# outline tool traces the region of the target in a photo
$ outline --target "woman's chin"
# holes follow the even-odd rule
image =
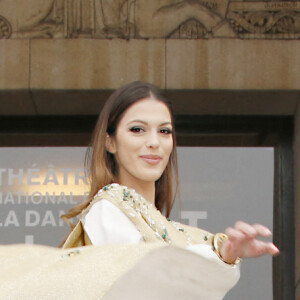
[[[143,178],[139,178],[142,180],[148,182],[154,182],[156,181],[161,177],[162,173],[160,172],[155,172],[151,173],[149,172],[146,177],[145,175],[143,176],[141,177]]]

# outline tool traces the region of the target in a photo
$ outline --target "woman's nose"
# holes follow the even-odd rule
[[[147,147],[151,148],[155,148],[159,147],[159,140],[158,135],[155,131],[155,133],[149,133],[148,139],[147,142]]]

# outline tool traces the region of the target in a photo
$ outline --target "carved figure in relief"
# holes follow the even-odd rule
[[[119,37],[134,36],[134,17],[133,13],[135,0],[25,0],[0,0],[0,14],[3,20],[8,20],[13,32],[13,37],[38,37],[42,38],[73,37],[77,37],[84,36],[101,38],[110,37]]]
[[[5,17],[0,16],[0,39],[5,38],[9,38],[11,35],[12,31],[10,23],[4,18]]]
[[[176,0],[160,0],[156,1],[140,0],[137,3],[137,9],[136,24],[138,31],[138,35],[141,37],[151,37],[162,38],[171,36],[177,30],[182,31],[181,25],[183,25],[190,28],[190,30],[199,32],[203,30],[213,35],[217,35],[217,31],[222,28],[223,33],[225,30],[230,37],[235,35],[225,19],[225,15],[227,7],[228,0],[203,1],[199,0],[186,0],[182,1]],[[143,13],[139,15],[139,11],[143,11]],[[185,22],[190,20],[189,25]]]
[[[54,37],[56,32],[59,32],[63,26],[63,0],[0,0],[0,16],[3,16],[9,23],[12,29],[13,37]]]
[[[101,5],[103,21],[103,26],[102,30],[106,37],[135,37],[135,32],[134,7],[137,0],[101,0]]]
[[[178,29],[180,33],[177,37],[187,37],[190,33],[196,38],[203,37],[206,33],[215,31],[221,23],[224,27],[224,19],[225,15],[220,14],[220,2],[225,9],[229,0],[186,0],[182,1],[174,0],[159,0],[155,1],[141,0],[28,0],[25,2],[22,0],[0,0],[0,16],[3,16],[11,25],[13,37],[46,37],[50,38],[65,37],[78,37],[83,36],[101,38],[119,37],[123,38],[130,37],[141,38],[162,37],[175,37],[174,32]]]
[[[255,11],[256,2],[220,0],[86,0],[0,0],[0,39],[7,38],[78,38],[82,37],[93,38],[187,38],[232,37],[244,37],[250,34],[258,37],[267,35],[275,37],[276,34],[290,38],[294,34],[297,39],[300,32],[300,17],[299,0],[294,3],[288,2],[266,2],[265,7]]]
[[[213,29],[217,28],[220,23],[224,22],[226,8],[223,15],[221,13],[222,9],[219,9],[220,3],[223,7],[227,8],[228,1],[224,0],[209,0],[205,1],[197,0],[186,0],[182,1],[174,0],[158,0],[154,1],[142,0],[135,0],[131,1],[125,0],[101,0],[101,6],[103,14],[104,33],[109,37],[116,37],[156,38],[175,37],[174,33],[178,28],[180,33],[177,38],[183,37],[185,38],[191,35],[197,38],[202,37],[208,32],[212,32]]]
[[[67,30],[66,37],[79,37],[83,35],[88,35],[89,37],[102,38],[108,38],[119,37],[121,38],[134,37],[135,32],[134,17],[134,5],[136,0],[65,0],[65,5],[66,15],[65,22]]]

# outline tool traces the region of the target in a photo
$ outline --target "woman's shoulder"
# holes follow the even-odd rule
[[[84,219],[84,217],[96,203],[102,202],[109,202],[120,208],[128,207],[135,208],[143,204],[147,203],[148,206],[153,204],[148,203],[144,198],[133,189],[126,186],[121,185],[117,183],[111,183],[101,188],[95,195],[88,206],[83,210],[81,215]]]
[[[117,183],[111,183],[101,188],[95,195],[92,201],[95,199],[103,197],[103,195],[110,195],[114,197],[122,197],[122,200],[129,200],[126,198],[137,198],[137,197],[142,199],[143,197],[139,194],[133,189],[123,185],[121,185]]]
[[[117,183],[112,183],[105,186],[98,191],[93,198],[89,204],[93,204],[103,199],[110,201],[114,203],[118,202],[119,203],[126,203],[132,206],[135,204],[143,202],[147,202],[147,201],[143,196],[139,194],[133,189],[123,185],[121,185]]]

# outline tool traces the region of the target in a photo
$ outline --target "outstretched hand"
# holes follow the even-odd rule
[[[246,258],[257,257],[265,254],[269,254],[274,256],[279,254],[279,250],[273,243],[269,242],[262,241],[257,239],[258,236],[267,237],[272,235],[271,231],[266,227],[262,225],[258,224],[251,225],[241,221],[238,221],[233,228],[227,228],[225,232],[228,238],[221,246],[220,251],[221,255],[225,262],[229,263],[233,263],[238,257],[242,258]]]

